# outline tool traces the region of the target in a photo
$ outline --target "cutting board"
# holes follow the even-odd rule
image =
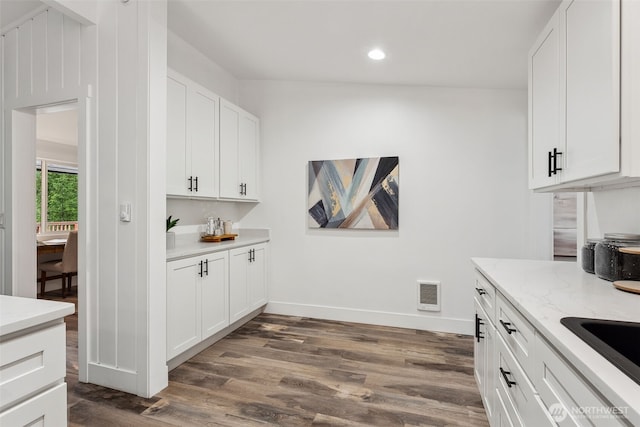
[[[614,287],[618,288],[617,289],[633,293],[640,294],[640,281],[636,281],[625,280],[621,281],[617,281],[613,282]]]
[[[216,236],[212,235],[202,235],[200,240],[203,242],[220,242],[226,240],[235,240],[235,238],[239,235],[237,234],[225,234]]]

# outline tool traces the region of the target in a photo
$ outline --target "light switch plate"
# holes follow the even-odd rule
[[[131,220],[131,203],[127,202],[125,202],[120,204],[120,221],[123,222],[130,222]]]

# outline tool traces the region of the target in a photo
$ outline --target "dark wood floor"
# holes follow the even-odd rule
[[[77,382],[77,314],[66,317],[68,354],[67,369],[69,426],[254,426],[267,424],[289,426],[488,426],[487,420],[473,376],[473,340],[467,336],[285,316],[262,314],[232,334],[170,372],[168,387],[149,400],[114,390]],[[75,302],[74,296],[64,301]]]

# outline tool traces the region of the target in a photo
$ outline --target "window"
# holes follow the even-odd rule
[[[36,160],[36,229],[38,234],[65,232],[76,229],[78,225],[78,174],[77,167],[67,165],[50,163],[45,160]]]

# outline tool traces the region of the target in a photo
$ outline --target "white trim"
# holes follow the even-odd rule
[[[43,4],[37,8],[27,13],[21,17],[11,22],[0,29],[0,35],[4,35],[8,32],[22,25],[29,20],[49,9],[49,5]]]
[[[410,314],[327,306],[301,304],[285,302],[271,301],[266,306],[265,313],[307,317],[321,319],[351,322],[433,331],[444,332],[468,335],[473,335],[473,321],[469,319],[461,319],[415,314]]]
[[[88,365],[89,377],[92,383],[134,394],[138,393],[137,386],[137,380],[138,374],[134,371],[128,371],[121,368],[103,365],[97,363],[89,362]]]

